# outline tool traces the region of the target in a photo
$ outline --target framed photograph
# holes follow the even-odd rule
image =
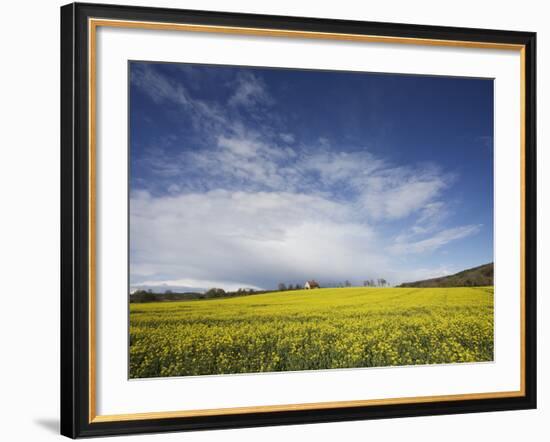
[[[61,434],[71,437],[259,426],[536,408],[536,236],[535,79],[536,37],[535,33],[106,5],[72,4],[61,7]]]

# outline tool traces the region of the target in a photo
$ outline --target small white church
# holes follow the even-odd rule
[[[314,280],[309,280],[311,281],[306,281],[304,285],[304,289],[309,289],[320,288],[319,284]]]

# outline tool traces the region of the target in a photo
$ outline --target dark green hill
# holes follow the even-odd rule
[[[494,263],[490,263],[465,270],[452,275],[420,281],[403,283],[399,287],[450,287],[485,286],[493,286]]]

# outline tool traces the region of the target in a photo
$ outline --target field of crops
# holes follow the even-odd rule
[[[305,370],[484,361],[493,361],[493,287],[488,287],[468,288],[345,288],[289,291],[222,299],[130,304],[130,378]]]

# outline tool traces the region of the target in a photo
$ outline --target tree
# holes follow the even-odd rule
[[[167,300],[174,300],[178,298],[178,297],[173,291],[168,289],[169,290],[165,290],[164,295]]]
[[[278,285],[278,289],[279,291],[283,291],[287,290],[287,288],[285,284],[283,283],[279,283]]]
[[[210,298],[220,297],[225,295],[227,293],[221,288],[211,288],[205,293],[205,297]]]
[[[351,287],[351,282],[348,280],[346,280],[344,284],[345,284],[346,287]]]
[[[130,302],[153,302],[157,300],[156,296],[152,292],[152,290],[137,290],[135,293],[130,296]]]

